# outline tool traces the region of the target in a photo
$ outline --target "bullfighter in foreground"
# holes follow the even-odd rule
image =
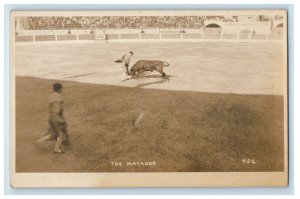
[[[43,141],[46,140],[56,140],[56,142],[53,153],[58,154],[64,153],[62,152],[61,146],[62,144],[67,145],[69,145],[69,137],[67,131],[67,124],[65,119],[63,115],[63,100],[60,94],[62,91],[63,86],[59,83],[55,83],[54,85],[53,83],[53,90],[54,92],[50,94],[48,103],[49,115],[49,121],[48,119],[49,126],[48,133],[37,141],[38,143]]]

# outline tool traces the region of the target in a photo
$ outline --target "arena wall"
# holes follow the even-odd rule
[[[51,41],[55,42],[66,41],[70,41],[77,42],[75,41],[116,42],[123,42],[138,41],[142,42],[149,41],[208,41],[251,41],[283,41],[283,31],[278,28],[275,30],[263,33],[258,33],[250,31],[244,29],[238,32],[232,32],[230,33],[222,29],[218,29],[212,30],[210,29],[199,32],[181,32],[177,30],[175,31],[164,31],[153,33],[139,33],[137,29],[134,33],[105,33],[107,34],[99,33],[91,33],[87,31],[78,31],[72,30],[71,32],[61,31],[56,32],[47,30],[41,31],[31,31],[30,30],[31,34],[19,34],[15,35],[15,42],[19,43],[40,42]]]

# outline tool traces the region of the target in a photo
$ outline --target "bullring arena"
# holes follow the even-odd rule
[[[105,17],[20,17],[16,19],[15,52],[16,112],[16,172],[93,172],[192,171],[282,171],[284,166],[283,105],[285,87],[284,26],[283,17],[277,16],[191,17],[156,17],[136,16],[128,19],[115,16],[111,18]],[[53,143],[48,142],[38,147],[33,142],[47,131],[47,99],[53,83],[60,81],[64,87],[63,94],[65,106],[65,115],[67,119],[72,143],[63,155],[52,155]],[[134,51],[130,66],[139,60],[162,60],[171,64],[164,68],[168,78],[164,79],[156,72],[148,73],[137,79],[121,81],[122,68],[120,64],[113,62],[129,51]],[[139,166],[113,167],[110,162],[155,162],[155,166]],[[138,113],[143,113],[143,117],[135,129],[131,125],[132,120]],[[255,165],[245,165],[244,160],[252,159]],[[129,25],[125,21],[133,21]]]

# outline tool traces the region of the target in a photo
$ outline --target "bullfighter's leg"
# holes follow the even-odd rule
[[[46,140],[52,140],[57,139],[58,133],[54,122],[50,119],[48,120],[49,126],[48,131],[44,136],[37,140],[35,141],[38,143],[42,142]]]
[[[128,67],[130,66],[126,63],[125,66],[126,70],[126,74],[129,75],[130,75]]]
[[[58,133],[58,138],[57,136],[56,142],[53,153],[63,153],[62,148],[61,150],[61,146],[62,144],[67,145],[69,144],[69,140],[68,140],[69,138],[67,132],[67,123],[65,122],[60,122],[56,121],[54,124],[56,129]]]
[[[121,80],[124,81],[131,79],[131,77],[129,75],[128,66],[129,65],[123,62],[122,65],[123,72]]]

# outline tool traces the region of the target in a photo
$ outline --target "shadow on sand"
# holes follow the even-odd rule
[[[166,75],[163,79],[161,75],[145,75],[138,78],[159,78],[162,80],[151,82],[140,84],[137,85],[136,88],[140,88],[151,85],[155,84],[159,84],[164,83],[170,81],[170,77],[176,77],[171,75]]]
[[[156,74],[150,75],[145,74],[145,75],[138,77],[141,78],[161,78],[163,77],[159,74],[155,75]],[[166,76],[162,79],[170,80],[171,77],[176,77],[172,75],[164,75]]]
[[[136,88],[141,88],[147,86],[156,84],[160,84],[169,81],[165,79],[161,79],[163,80],[151,82],[140,84],[137,85]]]

